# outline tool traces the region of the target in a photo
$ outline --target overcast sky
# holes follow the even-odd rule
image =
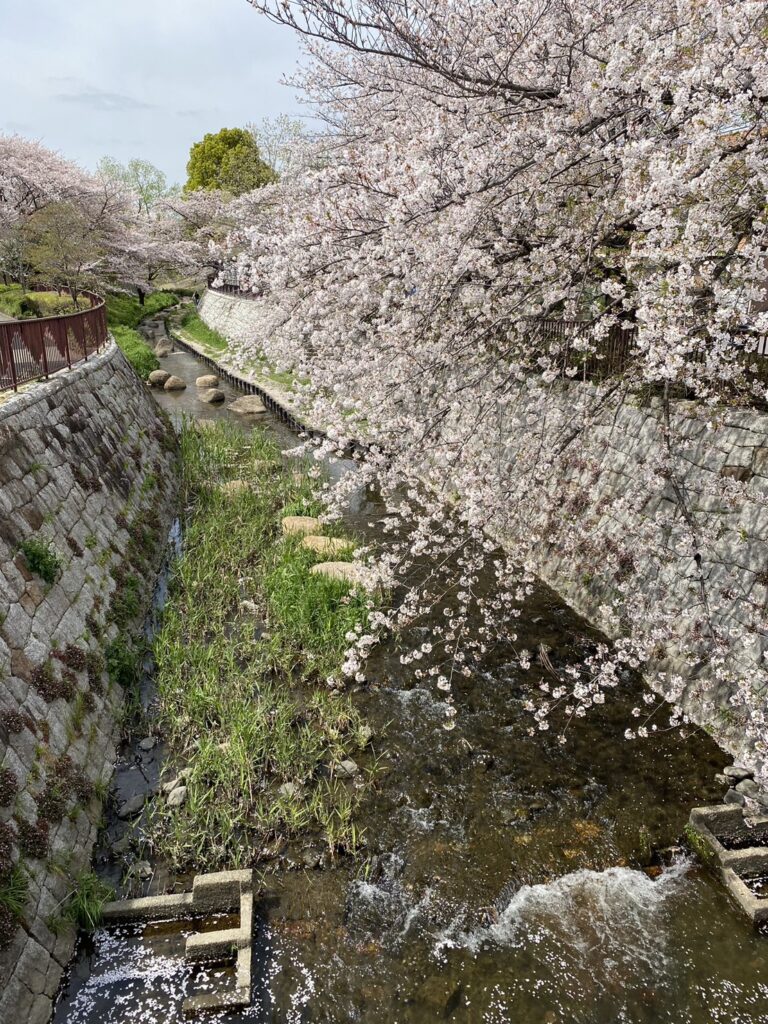
[[[105,153],[123,162],[133,157],[148,159],[162,169],[172,181],[184,182],[189,147],[206,133],[283,113],[304,114],[292,89],[279,83],[296,69],[300,45],[291,31],[272,24],[242,0],[51,0],[0,0],[0,130],[34,138],[92,170]]]

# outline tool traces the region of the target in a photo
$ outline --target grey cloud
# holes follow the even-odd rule
[[[106,91],[92,86],[85,86],[76,92],[55,94],[54,98],[61,101],[81,105],[100,112],[125,112],[154,109],[154,105],[124,94]]]

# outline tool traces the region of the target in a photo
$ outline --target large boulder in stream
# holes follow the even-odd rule
[[[230,411],[242,415],[258,415],[265,414],[267,410],[260,398],[254,395],[246,395],[234,401],[229,407]]]
[[[219,382],[219,378],[213,374],[207,374],[198,377],[195,383],[198,388],[216,388]]]
[[[162,338],[155,344],[154,351],[155,355],[161,358],[171,354],[173,350],[173,345],[169,338]]]
[[[147,379],[150,386],[158,388],[163,387],[171,375],[167,370],[157,369],[150,372]]]
[[[163,385],[164,391],[177,391],[186,389],[187,386],[185,381],[176,375],[170,375]]]
[[[225,395],[223,391],[214,387],[210,387],[202,390],[198,396],[199,400],[207,404],[222,404],[225,400]]]

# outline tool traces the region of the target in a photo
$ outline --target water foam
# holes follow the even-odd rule
[[[436,937],[435,953],[441,956],[446,949],[461,947],[477,954],[492,946],[514,947],[534,943],[572,959],[629,966],[635,970],[644,965],[655,971],[662,969],[666,961],[664,915],[667,905],[684,887],[689,861],[681,860],[667,868],[655,881],[643,872],[622,867],[614,867],[601,871],[582,869],[548,883],[523,886],[512,896],[492,923],[487,926],[461,932],[455,920]]]

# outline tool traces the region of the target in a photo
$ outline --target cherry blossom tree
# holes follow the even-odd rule
[[[554,0],[408,0],[252,2],[254,7],[304,36],[310,61],[301,83],[327,128],[320,154],[299,179],[270,185],[244,198],[232,248],[242,287],[263,294],[257,340],[273,361],[311,379],[304,393],[340,450],[356,434],[369,445],[356,479],[377,486],[391,512],[392,541],[377,570],[404,595],[396,610],[351,644],[345,670],[360,675],[377,628],[410,623],[436,607],[445,617],[428,644],[403,656],[446,695],[446,726],[453,720],[452,685],[497,636],[513,637],[515,618],[530,593],[538,555],[552,549],[590,575],[600,620],[616,640],[543,684],[530,709],[540,729],[584,714],[622,686],[627,669],[642,669],[658,691],[709,720],[724,687],[758,772],[766,779],[764,611],[750,605],[739,628],[721,627],[730,569],[710,562],[719,527],[705,512],[708,499],[738,503],[744,482],[717,479],[693,504],[687,489],[686,434],[677,427],[677,398],[695,394],[699,416],[714,427],[728,407],[766,399],[765,374],[754,354],[768,325],[765,313],[768,71],[765,5],[743,0],[725,6],[714,0],[609,0],[597,6]],[[660,457],[633,466],[635,491],[604,507],[594,485],[604,468],[606,426],[641,395],[659,407]],[[637,708],[639,734],[655,729],[662,713]],[[633,535],[623,525],[637,510],[655,505]],[[497,582],[491,594],[481,591],[482,569],[490,564]],[[758,637],[761,650],[745,670],[740,656]],[[608,357],[617,336],[627,357],[618,367]],[[518,650],[521,666],[535,665],[532,653]],[[559,328],[542,331],[541,318],[559,320]]]
[[[174,193],[166,188],[154,168],[142,161],[132,161],[126,170],[105,162],[95,175],[37,143],[18,136],[0,136],[0,258],[5,276],[25,284],[32,274],[75,293],[86,286],[135,288],[142,297],[151,290],[157,278],[169,273],[196,270],[205,260],[204,246],[187,231],[184,220],[170,205]]]

